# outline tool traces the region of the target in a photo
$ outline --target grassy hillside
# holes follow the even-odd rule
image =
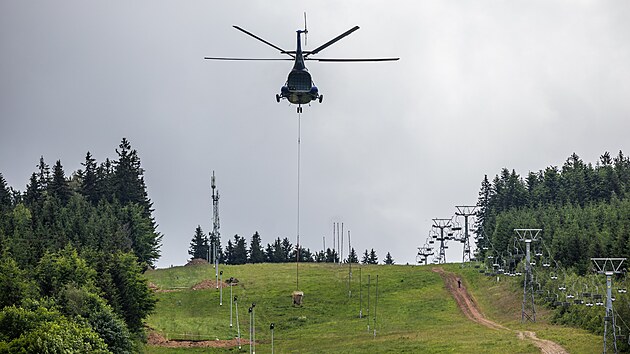
[[[539,353],[538,349],[528,341],[519,340],[513,332],[493,330],[467,320],[445,288],[441,276],[431,271],[431,266],[361,266],[363,309],[364,318],[360,318],[359,267],[353,267],[351,287],[352,297],[348,297],[348,267],[328,264],[300,264],[300,289],[305,293],[303,306],[299,307],[292,306],[291,294],[295,288],[296,264],[255,264],[257,265],[223,266],[224,278],[235,277],[240,281],[233,289],[234,295],[238,296],[240,329],[243,340],[242,352],[248,352],[249,328],[248,307],[255,301],[256,350],[261,353],[271,352],[271,335],[269,324],[275,322],[274,343],[275,352],[351,353],[370,352],[415,353],[472,352],[495,353]],[[234,328],[230,329],[230,303],[229,288],[223,288],[223,306],[219,306],[219,292],[215,287],[199,290],[190,290],[192,286],[208,279],[214,279],[213,265],[197,265],[146,272],[149,281],[161,289],[156,311],[148,320],[148,325],[163,336],[170,339],[221,340],[233,339],[236,335],[236,315],[234,315]],[[551,326],[545,323],[520,325],[520,299],[505,283],[498,285],[473,269],[461,270],[458,265],[446,265],[447,270],[460,273],[487,316],[512,328],[523,327],[537,332],[539,337],[554,340],[561,344],[571,353],[590,353],[599,351],[601,340],[597,337],[574,329]],[[147,346],[148,353],[207,353],[209,349],[175,349]],[[371,276],[369,330],[367,314],[367,276]],[[376,278],[378,274],[378,294],[376,325],[374,321]],[[209,350],[217,352],[238,352],[237,348]],[[499,307],[509,305],[507,310]]]

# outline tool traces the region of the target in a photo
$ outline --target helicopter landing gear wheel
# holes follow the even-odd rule
[[[302,108],[303,107],[299,106],[297,108],[297,113],[302,113]]]
[[[319,95],[319,100],[318,98],[320,104],[321,102],[322,104],[323,99],[323,95]]]
[[[280,97],[277,93],[276,95],[276,100],[279,104],[280,100]]]

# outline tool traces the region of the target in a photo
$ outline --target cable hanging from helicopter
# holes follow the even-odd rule
[[[313,82],[311,75],[305,65],[305,61],[310,60],[322,62],[373,62],[396,61],[400,58],[311,58],[311,56],[316,54],[359,29],[359,26],[355,26],[347,31],[311,51],[304,51],[302,48],[301,38],[302,34],[306,37],[308,31],[306,25],[306,12],[304,15],[304,29],[297,30],[297,43],[295,51],[287,51],[244,29],[235,25],[232,27],[272,47],[281,53],[289,56],[292,58],[248,58],[226,57],[205,57],[206,60],[239,61],[262,61],[293,60],[294,64],[285,83],[282,87],[279,94],[276,94],[276,100],[278,103],[282,100],[286,99],[292,104],[298,105],[297,112],[302,114],[302,105],[316,100],[322,102],[323,96]]]

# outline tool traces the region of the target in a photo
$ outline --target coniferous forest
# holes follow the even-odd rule
[[[521,177],[513,170],[504,169],[490,181],[486,175],[482,181],[478,199],[477,232],[479,255],[483,257],[494,252],[498,257],[513,250],[514,228],[543,228],[541,235],[550,258],[562,262],[564,267],[573,268],[582,276],[591,269],[590,257],[628,257],[630,252],[630,160],[620,151],[614,159],[606,151],[594,166],[581,160],[575,153],[568,157],[562,167],[551,166],[537,172],[529,172],[526,177]]]
[[[603,334],[603,310],[601,297],[605,295],[605,277],[597,273],[591,258],[630,258],[630,159],[620,151],[614,158],[606,151],[595,164],[585,162],[575,153],[568,157],[561,167],[551,166],[537,172],[529,172],[525,178],[505,168],[490,181],[487,176],[483,177],[479,194],[476,224],[477,259],[486,263],[487,268],[496,270],[498,264],[506,274],[523,271],[524,245],[519,242],[515,229],[542,229],[539,241],[531,243],[532,257],[540,262],[536,265],[532,264],[535,286],[540,297],[539,302],[552,309],[552,317],[555,322],[581,327],[598,334]],[[624,295],[628,278],[622,273],[614,277],[615,288],[612,293],[617,296],[614,306],[616,315],[623,321],[624,332],[628,330],[624,324],[630,323],[630,300]],[[522,291],[523,283],[521,279],[514,282]],[[621,343],[622,350],[630,349],[627,344]],[[626,272],[627,264],[621,269]]]
[[[41,157],[23,192],[10,187],[0,173],[0,277],[0,353],[29,352],[107,352],[122,353],[138,351],[144,339],[143,321],[154,308],[156,300],[141,273],[153,265],[160,255],[161,236],[156,230],[156,224],[152,216],[152,204],[147,192],[139,156],[126,138],[117,147],[115,159],[98,162],[88,152],[80,170],[68,174],[58,159],[52,167]]]

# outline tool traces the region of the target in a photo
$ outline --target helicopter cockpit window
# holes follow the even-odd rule
[[[304,71],[294,71],[289,74],[288,81],[288,86],[290,90],[295,91],[310,91],[312,84],[311,77],[309,73]]]

